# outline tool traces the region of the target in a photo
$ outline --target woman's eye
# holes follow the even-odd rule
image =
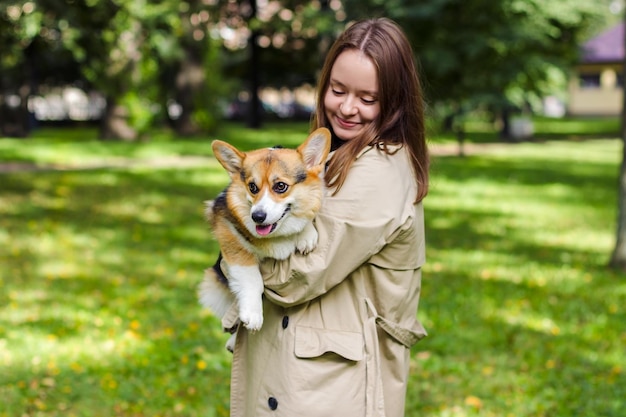
[[[281,194],[287,191],[288,187],[288,186],[286,183],[282,182],[277,182],[273,187],[274,192]]]
[[[252,182],[251,181],[248,185],[249,189],[252,194],[256,194],[260,191],[259,190],[256,184]]]
[[[339,90],[333,89],[332,90],[333,94],[336,95],[343,95],[344,93],[344,92]]]
[[[366,104],[370,105],[376,103],[377,100],[376,99],[368,98],[362,98],[361,101]]]

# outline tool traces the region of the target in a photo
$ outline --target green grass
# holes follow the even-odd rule
[[[552,118],[540,116],[532,116],[534,138],[540,140],[567,140],[594,137],[618,137],[621,127],[620,117],[576,117]],[[484,115],[474,114],[466,118],[463,125],[466,134],[465,141],[472,143],[490,143],[500,141],[497,125],[494,121]],[[441,123],[435,120],[429,122],[429,128],[437,142],[457,142],[456,133],[441,131]]]
[[[284,122],[280,123],[268,123],[263,130],[242,129],[238,124],[225,123],[217,134],[212,136],[202,136],[178,141],[169,130],[157,130],[148,135],[150,139],[142,142],[98,141],[97,129],[91,128],[46,128],[37,130],[27,139],[0,138],[0,161],[25,162],[34,162],[40,164],[53,164],[70,165],[96,163],[112,163],[129,158],[141,160],[178,156],[212,156],[210,141],[214,139],[226,140],[242,149],[279,145],[286,146],[295,146],[303,141],[301,133],[308,131],[308,124],[301,122]]]
[[[498,147],[498,151],[466,157],[433,157],[431,193],[425,201],[428,244],[420,316],[430,335],[413,348],[407,416],[449,417],[474,416],[619,417],[626,408],[626,276],[605,268],[614,243],[617,196],[617,177],[621,146],[617,139],[561,140]],[[228,180],[219,165],[208,159],[206,166],[159,170],[146,167],[68,171],[20,172],[0,175],[0,417],[50,416],[227,416],[230,356],[223,348],[226,339],[213,315],[199,308],[194,293],[204,268],[212,264],[218,251],[202,218],[202,201],[214,196]],[[210,156],[209,138],[174,140],[164,135],[140,144],[101,143],[90,130],[41,131],[29,140],[0,139],[0,159],[40,163],[75,163],[132,157],[149,159],[177,155]],[[279,143],[293,145],[304,139],[306,124],[270,125],[260,133],[230,125],[218,136],[248,148]]]

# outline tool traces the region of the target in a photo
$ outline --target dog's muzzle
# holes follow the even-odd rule
[[[255,228],[257,233],[261,236],[266,236],[273,232],[276,228],[278,224],[285,216],[291,209],[291,205],[288,205],[283,212],[280,218],[276,222],[269,224],[264,223],[267,217],[267,213],[263,210],[256,210],[251,213],[251,218],[256,224]]]

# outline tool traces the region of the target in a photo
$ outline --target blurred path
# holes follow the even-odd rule
[[[190,156],[175,156],[171,157],[164,157],[152,159],[144,159],[118,158],[101,162],[74,164],[38,164],[26,162],[0,162],[0,173],[29,172],[62,171],[96,170],[113,169],[144,168],[153,168],[157,169],[172,168],[200,167],[211,163],[216,160],[210,157]]]
[[[190,156],[174,156],[149,159],[118,158],[100,162],[69,164],[38,164],[26,162],[0,162],[0,174],[20,172],[72,171],[113,169],[146,168],[163,169],[178,168],[201,167],[215,161],[213,157]],[[483,154],[507,148],[515,144],[503,143],[477,144],[468,143],[463,145],[463,155]],[[460,155],[458,143],[449,144],[431,144],[429,149],[432,156],[456,156]]]

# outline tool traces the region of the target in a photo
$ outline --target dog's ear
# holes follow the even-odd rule
[[[312,132],[303,144],[300,145],[297,149],[302,156],[307,168],[311,168],[318,165],[325,163],[327,157],[329,153],[331,144],[331,136],[330,131],[326,128],[319,128]]]
[[[240,174],[242,167],[242,162],[245,155],[233,146],[223,141],[217,140],[213,140],[212,145],[213,153],[223,167],[231,174]]]

